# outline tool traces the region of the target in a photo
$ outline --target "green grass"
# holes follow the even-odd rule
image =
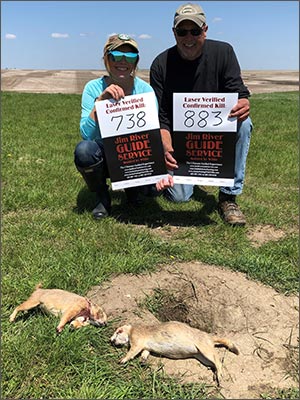
[[[135,360],[125,368],[117,363],[123,351],[111,347],[108,339],[112,332],[112,325],[102,329],[84,329],[70,334],[67,329],[59,336],[55,335],[56,318],[33,312],[10,325],[8,318],[14,307],[28,296],[38,281],[42,281],[45,288],[57,287],[85,295],[91,286],[99,284],[114,274],[153,271],[160,265],[176,262],[196,260],[244,272],[251,278],[271,286],[280,292],[290,294],[298,292],[298,122],[299,100],[297,92],[253,95],[251,101],[254,127],[248,159],[244,192],[238,201],[248,220],[246,228],[231,228],[221,221],[217,212],[215,198],[218,188],[206,187],[206,194],[199,187],[193,200],[186,204],[172,204],[161,198],[149,199],[139,212],[125,206],[124,192],[113,192],[113,212],[111,217],[99,223],[92,220],[90,213],[94,198],[88,191],[73,162],[73,151],[79,139],[80,95],[2,93],[2,362],[2,398],[12,399],[31,398],[80,398],[84,399],[107,398],[121,399],[156,398],[207,398],[212,396],[210,389],[200,384],[186,385],[165,376],[161,370],[152,371]],[[267,224],[286,233],[280,241],[270,241],[256,249],[246,234],[251,228]],[[160,225],[167,234],[173,224],[180,227],[172,236],[158,236],[152,229]]]

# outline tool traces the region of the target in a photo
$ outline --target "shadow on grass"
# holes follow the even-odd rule
[[[43,309],[38,306],[37,306],[34,308],[30,309],[23,312],[19,312],[15,319],[14,323],[21,321],[25,322],[30,319],[39,317],[39,315],[43,315],[47,317],[49,317],[49,314],[43,310]]]
[[[112,207],[111,216],[120,222],[141,225],[145,225],[149,227],[157,227],[166,225],[181,226],[203,226],[217,223],[209,217],[217,208],[217,202],[214,196],[202,190],[196,186],[194,190],[194,194],[192,200],[186,203],[171,203],[162,196],[154,197],[150,197],[142,196],[143,203],[140,207],[135,207],[127,203],[126,196],[124,191],[111,191],[112,203]],[[85,187],[79,191],[77,198],[77,206],[72,210],[76,213],[81,214],[87,211],[91,212],[96,205],[96,194],[91,192]]]

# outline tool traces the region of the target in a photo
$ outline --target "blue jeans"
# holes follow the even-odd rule
[[[76,147],[74,153],[74,161],[76,166],[82,168],[88,168],[97,164],[105,159],[104,150],[103,145],[101,141],[88,140],[84,140],[79,142]]]
[[[236,154],[235,159],[234,187],[220,187],[219,191],[229,195],[238,195],[242,193],[245,176],[246,165],[246,161],[249,149],[251,135],[253,127],[250,117],[242,122],[238,123],[237,131]],[[164,191],[164,196],[169,200],[175,202],[185,202],[189,200],[193,194],[194,189],[194,185],[182,184],[174,184],[173,188],[169,188]],[[169,173],[173,173],[169,171]]]

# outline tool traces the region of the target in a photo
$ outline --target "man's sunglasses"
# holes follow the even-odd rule
[[[191,30],[178,28],[174,30],[179,37],[183,37],[185,36],[190,32],[192,36],[200,36],[202,34],[203,30],[200,28],[199,28],[189,29]]]
[[[138,55],[138,53],[128,52],[114,51],[110,51],[109,54],[114,62],[118,62],[121,61],[125,56],[125,60],[129,63],[133,63],[132,64],[136,62]]]

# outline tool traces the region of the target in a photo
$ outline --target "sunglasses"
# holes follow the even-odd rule
[[[188,30],[189,29],[182,29],[178,28],[174,30],[179,37],[183,37],[185,36],[190,32],[192,36],[200,36],[202,34],[203,30],[200,28],[196,28]]]
[[[114,51],[110,51],[109,54],[114,62],[118,62],[121,61],[125,56],[125,60],[129,63],[135,63],[138,57],[138,53],[128,52]]]

